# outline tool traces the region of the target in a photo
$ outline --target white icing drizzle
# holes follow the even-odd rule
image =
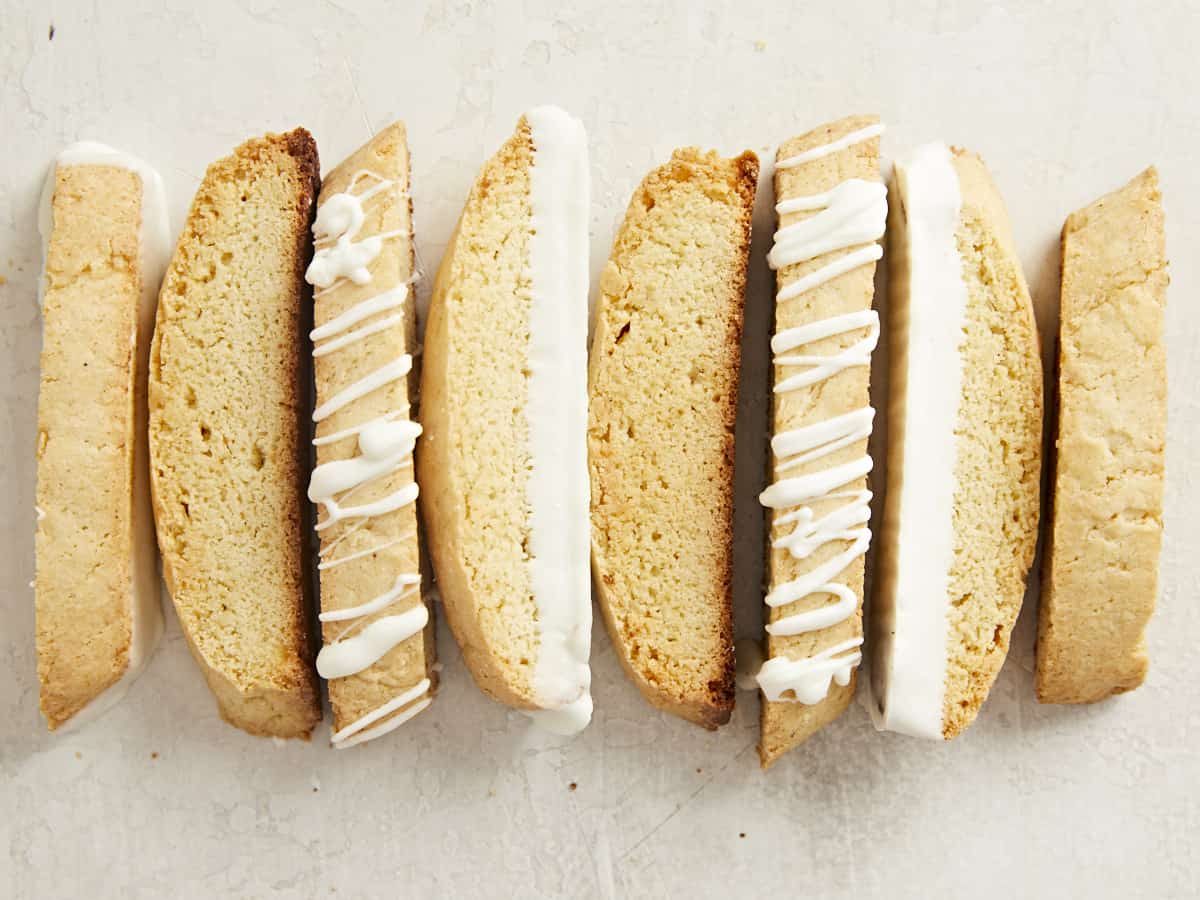
[[[774,520],[777,526],[794,525],[791,531],[773,539],[772,547],[786,550],[794,559],[807,559],[831,541],[849,545],[841,552],[769,593],[764,602],[772,609],[822,594],[836,601],[782,618],[765,627],[770,636],[791,636],[825,629],[851,618],[859,604],[856,594],[835,579],[870,546],[870,490],[845,490],[870,472],[873,460],[866,454],[847,463],[776,481],[759,496],[764,507],[788,511]],[[775,208],[780,215],[813,210],[815,214],[778,230],[767,262],[776,270],[856,247],[777,291],[776,303],[784,303],[835,278],[882,258],[879,242],[886,228],[886,188],[878,182],[849,178],[825,193],[781,201]],[[874,309],[834,316],[777,333],[771,343],[775,366],[802,370],[779,381],[773,390],[779,394],[810,387],[853,367],[868,366],[879,337],[879,319]],[[861,636],[798,660],[781,655],[770,658],[758,671],[757,682],[767,700],[816,704],[825,698],[833,681],[845,687],[861,658]],[[866,439],[871,432],[875,411],[869,406],[775,435],[771,444],[778,474],[808,464]],[[786,169],[820,158],[882,134],[883,125],[873,125],[779,162],[776,167]],[[793,352],[816,342],[865,330],[865,335],[844,349],[827,356]],[[838,505],[818,518],[812,507],[831,502]]]
[[[385,616],[375,620],[360,629],[351,636],[342,636],[330,643],[323,646],[317,657],[316,666],[321,677],[330,680],[356,674],[371,666],[403,641],[418,633],[429,623],[429,612],[422,603],[401,614]],[[350,626],[349,631],[357,626]]]
[[[870,365],[870,356],[878,342],[879,326],[877,313],[873,310],[863,310],[833,317],[780,332],[772,338],[771,347],[775,355],[774,364],[784,367],[807,367],[806,371],[787,378],[775,386],[774,393],[783,393],[809,386],[825,380],[848,368]],[[783,355],[789,351],[820,340],[858,330],[864,328],[868,330],[867,335],[851,346],[831,356],[797,355]]]
[[[413,538],[413,533],[335,558],[332,551],[372,518],[398,510],[416,501],[419,487],[412,481],[379,499],[356,505],[345,504],[356,491],[411,466],[411,456],[422,427],[409,419],[407,406],[312,441],[318,447],[357,435],[357,455],[317,465],[312,474],[307,496],[326,513],[315,527],[319,533],[341,522],[349,522],[338,537],[322,545],[320,572],[374,554]],[[395,182],[364,170],[353,175],[347,191],[330,196],[319,207],[312,230],[317,247],[305,278],[319,290],[313,296],[319,298],[348,283],[365,286],[372,280],[370,265],[382,250],[383,240],[406,233],[394,231],[358,238],[366,218],[364,203],[393,186]],[[429,624],[429,611],[422,601],[402,613],[374,617],[407,599],[419,590],[420,575],[401,572],[390,589],[361,604],[321,613],[321,622],[350,622],[336,638],[324,645],[317,656],[317,672],[327,680],[352,676],[372,666],[400,644],[418,634]],[[415,275],[402,284],[361,301],[311,332],[314,359],[333,353],[404,322],[404,314],[378,315],[402,308],[410,297]],[[429,706],[431,682],[426,679],[334,734],[331,740],[336,748],[349,747],[387,733]],[[412,357],[406,353],[338,391],[313,411],[313,422],[319,423],[374,391],[411,373]],[[368,178],[374,183],[355,194],[355,187]],[[398,713],[374,728],[368,727],[393,713]]]
[[[827,695],[832,680],[844,687],[848,684],[854,668],[861,662],[862,656],[860,648],[864,638],[858,637],[837,644],[805,659],[795,660],[782,656],[773,657],[764,664],[758,675],[758,684],[769,701],[793,701],[810,705],[821,702]]]
[[[427,695],[432,683],[426,678],[382,706],[333,734],[331,740],[335,749],[344,749],[373,739],[389,732],[414,717],[430,705],[433,699]],[[401,708],[401,712],[375,728],[367,730],[369,726]]]
[[[798,279],[790,284],[780,292],[777,298],[779,302],[790,300],[799,295],[858,267],[882,259],[882,247],[877,243],[872,243],[840,257],[833,262]]]
[[[313,414],[313,422],[318,423],[337,412],[350,403],[385,385],[408,375],[412,367],[412,357],[408,354],[404,354],[395,360],[384,365],[343,389],[327,401],[316,408]]]
[[[330,196],[320,205],[312,229],[316,249],[305,276],[309,283],[321,289],[329,289],[342,279],[347,279],[358,285],[368,284],[372,277],[368,267],[380,253],[385,239],[404,235],[404,231],[383,232],[360,240],[355,240],[365,221],[365,201],[391,187],[395,182],[366,171],[355,174],[347,191]],[[356,194],[351,192],[360,179],[366,177],[377,179],[373,186]]]
[[[318,566],[318,570],[324,571],[384,550],[401,543],[412,537],[412,533],[387,541],[341,557],[321,562]]]
[[[353,330],[339,337],[315,347],[313,353],[314,358],[328,354],[370,336],[402,323],[405,318],[401,315],[393,315]]]
[[[323,502],[328,516],[315,527],[318,532],[326,529],[336,522],[347,519],[370,518],[396,511],[414,502],[419,494],[416,483],[411,483],[380,499],[366,504],[342,507],[332,499]]]
[[[371,424],[361,430],[358,437],[359,455],[345,459],[331,461],[317,467],[312,475],[308,492],[309,499],[316,503],[327,503],[338,494],[366,484],[408,463],[421,429],[417,423],[406,420]]]
[[[774,245],[768,256],[768,264],[776,270],[829,253],[877,240],[883,235],[879,230],[879,222],[886,222],[886,188],[882,183],[850,178],[826,193],[783,202],[776,206],[781,215],[797,211],[818,210],[816,214],[779,229],[776,234]]]
[[[314,438],[313,445],[317,447],[337,442],[351,436],[360,434],[366,428],[377,423],[394,421],[401,418],[407,418],[409,410],[407,404],[403,410],[396,410],[354,426],[320,437]]]
[[[348,310],[312,331],[310,336],[314,343],[321,342],[340,334],[363,320],[383,312],[401,308],[409,297],[412,284],[416,281],[414,276],[392,289],[371,297],[354,305]],[[315,356],[331,350],[318,348],[321,352],[314,351]]]
[[[319,621],[324,622],[343,621],[368,616],[384,609],[413,592],[420,583],[420,576],[404,573],[397,577],[394,587],[365,603],[356,606],[324,612],[319,615]]]
[[[794,155],[776,163],[775,169],[788,169],[835,153],[854,145],[879,136],[884,132],[885,126],[879,123],[851,132],[839,139]]]

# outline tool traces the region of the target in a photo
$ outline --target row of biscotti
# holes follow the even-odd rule
[[[1032,305],[1000,195],[978,155],[939,144],[925,145],[896,167],[890,207],[879,173],[880,124],[874,117],[851,117],[784,143],[775,166],[779,226],[768,262],[777,272],[771,484],[760,498],[769,516],[767,660],[755,679],[763,692],[761,758],[766,766],[843,712],[852,697],[864,642],[861,601],[870,531],[868,366],[881,329],[872,305],[874,266],[888,231],[890,374],[887,492],[867,625],[872,713],[878,727],[927,738],[952,739],[973,721],[1004,661],[1038,540],[1043,375]],[[1063,236],[1057,450],[1037,652],[1037,696],[1044,702],[1092,702],[1140,685],[1147,667],[1143,631],[1154,605],[1160,548],[1166,388],[1162,327],[1167,282],[1163,222],[1156,172],[1152,169],[1066,221]]]
[[[581,127],[556,109],[534,109],[479,177],[436,281],[422,374],[422,424],[417,460],[432,554],[451,625],[480,687],[552,728],[572,732],[588,722],[587,458],[591,458],[592,553],[601,608],[627,670],[654,704],[713,728],[730,716],[733,682],[729,590],[733,422],[745,268],[757,162],[681,151],[636,192],[603,277],[593,345],[589,428],[585,359],[587,152]],[[316,156],[306,132],[247,144],[209,170],[162,291],[151,376],[153,477],[164,568],[182,621],[227,719],[262,734],[306,734],[318,716],[305,633],[298,483],[298,414],[308,411],[296,391],[305,238],[315,190]],[[928,147],[900,170],[892,489],[875,641],[885,725],[949,737],[974,716],[1005,652],[1036,533],[1040,371],[1032,318],[1001,205],[977,158]],[[833,718],[849,703],[861,640],[862,560],[869,532],[867,365],[879,322],[870,308],[887,200],[877,174],[880,127],[870,118],[846,119],[784,144],[776,167],[781,221],[770,263],[779,271],[773,452],[775,483],[762,496],[772,510],[769,659],[756,679],[765,694],[761,749],[765,764]],[[435,676],[429,612],[423,596],[411,455],[421,429],[410,420],[413,255],[404,132],[396,125],[379,135],[324,180],[307,279],[314,286],[317,467],[308,487],[318,505],[323,645],[316,667],[330,682],[336,745],[346,747],[391,729],[429,705]],[[43,706],[54,725],[62,678],[84,704],[136,658],[91,641],[93,659],[116,660],[107,682],[86,671],[76,617],[48,589],[43,600],[39,530],[39,656],[43,666]],[[1043,656],[1065,663],[1065,677],[1095,684],[1097,677],[1069,659],[1092,656],[1089,623],[1070,622],[1078,604],[1044,604]]]
[[[104,708],[143,667],[162,628],[155,572],[155,530],[166,582],[186,637],[226,720],[254,734],[306,737],[320,718],[318,675],[328,680],[336,747],[351,746],[388,732],[430,705],[437,681],[426,562],[417,517],[414,449],[421,434],[422,503],[449,616],[471,670],[487,693],[532,711],[548,729],[576,731],[590,718],[586,380],[588,169],[580,123],[553,107],[533,109],[479,177],[440,272],[424,358],[425,429],[414,422],[415,368],[414,253],[408,151],[402,124],[384,130],[321,181],[315,143],[304,129],[249,141],[207,170],[169,264],[162,183],[142,162],[96,144],[74,145],[59,157],[46,188],[46,256],[39,459],[36,601],[42,708],[52,729]],[[306,492],[316,510],[322,646],[313,659]]]
[[[339,747],[358,743],[394,727],[428,705],[434,676],[433,636],[422,589],[411,452],[419,429],[410,419],[408,396],[415,328],[409,163],[403,126],[387,128],[325,179],[322,205],[316,145],[304,129],[249,141],[207,169],[168,267],[161,182],[143,163],[96,144],[74,145],[59,157],[46,190],[46,257],[39,458],[36,594],[42,708],[53,728],[107,706],[144,664],[161,628],[155,560],[155,529],[164,575],[186,636],[226,719],[254,734],[306,737],[321,717],[317,669],[329,679]],[[314,667],[305,489],[320,509],[323,647]],[[316,469],[308,449],[309,415],[316,424]],[[310,406],[309,373],[315,372],[319,407]]]

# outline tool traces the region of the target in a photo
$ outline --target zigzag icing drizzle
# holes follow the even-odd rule
[[[335,549],[373,517],[396,511],[414,502],[419,491],[414,481],[370,503],[351,504],[356,491],[411,465],[411,455],[422,427],[409,419],[406,407],[312,441],[318,447],[357,436],[358,453],[353,457],[326,462],[313,470],[307,496],[325,513],[316,526],[318,533],[344,522],[340,536],[321,547],[319,569],[328,570],[411,539],[411,533],[350,554],[335,556]],[[395,182],[365,170],[354,174],[346,191],[327,198],[318,209],[313,228],[316,250],[305,277],[316,289],[315,300],[327,295],[347,284],[366,285],[371,281],[370,265],[381,252],[384,240],[405,234],[396,230],[358,238],[366,217],[364,203],[394,186]],[[424,630],[430,617],[423,603],[402,613],[365,620],[394,606],[420,589],[419,573],[400,573],[390,589],[355,606],[321,613],[320,622],[348,622],[340,635],[322,647],[316,662],[319,674],[328,680],[350,676],[369,668],[399,644]],[[393,314],[362,325],[358,324],[379,314],[400,309],[409,298],[414,279],[363,300],[311,332],[316,359],[403,322],[403,315]],[[430,680],[425,680],[333,734],[335,748],[351,747],[389,732],[430,705]],[[319,423],[377,389],[407,376],[412,368],[412,356],[404,354],[341,389],[314,411],[313,421]],[[371,185],[355,194],[355,188],[366,179]],[[370,727],[395,711],[403,710],[379,725]]]
[[[772,591],[764,600],[772,609],[816,595],[829,595],[836,602],[780,618],[766,627],[769,635],[796,635],[826,629],[850,618],[858,608],[858,597],[836,578],[870,546],[870,490],[847,489],[871,471],[872,461],[867,454],[850,462],[793,477],[783,477],[784,472],[807,464],[868,438],[875,412],[868,406],[773,436],[771,444],[779,478],[759,496],[764,507],[788,511],[774,520],[777,526],[794,526],[790,532],[775,538],[771,545],[802,561],[833,541],[849,544],[843,551]],[[878,182],[850,178],[822,194],[781,201],[775,208],[779,215],[812,210],[815,214],[778,230],[767,262],[777,270],[833,252],[856,248],[777,291],[776,302],[782,304],[835,278],[882,258],[881,239],[886,225],[886,188]],[[879,321],[874,309],[836,316],[777,333],[771,343],[775,366],[798,370],[779,381],[774,390],[779,394],[808,388],[853,367],[868,366],[879,337]],[[767,700],[816,704],[825,698],[833,681],[845,686],[861,659],[862,637],[854,637],[800,660],[781,655],[769,658],[758,672],[757,682]],[[779,162],[775,168],[787,169],[818,159],[882,134],[883,125],[873,125]],[[831,356],[803,353],[805,347],[827,338],[865,331],[863,338]],[[813,506],[840,501],[832,510],[817,518]]]

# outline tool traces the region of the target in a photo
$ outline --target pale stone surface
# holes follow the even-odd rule
[[[0,277],[0,560],[0,722],[0,893],[14,897],[544,897],[782,896],[1011,898],[1060,893],[1098,898],[1188,896],[1196,891],[1200,720],[1190,668],[1200,636],[1196,553],[1200,474],[1189,447],[1200,437],[1196,235],[1200,235],[1196,48],[1200,11],[1187,0],[1160,3],[1152,13],[1132,0],[999,5],[846,0],[832,7],[744,1],[717,13],[666,0],[629,5],[534,2],[502,13],[482,2],[290,4],[276,0],[32,4],[0,0]],[[890,127],[882,151],[890,159],[929,139],[955,140],[983,153],[1006,200],[1043,326],[1056,303],[1058,236],[1064,217],[1156,162],[1162,176],[1172,280],[1166,319],[1171,386],[1162,600],[1148,631],[1152,668],[1144,688],[1093,708],[1038,707],[1033,700],[1033,604],[1014,632],[1012,655],[976,724],[947,747],[874,732],[860,704],[764,776],[756,764],[757,701],[743,693],[730,725],[713,735],[650,709],[620,671],[602,627],[594,634],[596,721],[573,743],[534,736],[524,718],[484,699],[472,684],[445,629],[438,637],[445,677],[436,706],[387,739],[341,754],[327,748],[324,728],[311,743],[277,747],[223,725],[168,608],[168,637],[121,707],[77,734],[49,736],[37,711],[32,604],[35,401],[40,330],[34,293],[40,254],[34,209],[50,158],[72,139],[99,139],[145,158],[163,173],[177,229],[205,166],[248,136],[303,124],[315,134],[327,169],[393,118],[405,118],[412,150],[419,260],[431,274],[481,162],[506,138],[523,108],[555,101],[582,118],[590,133],[594,184],[592,270],[597,275],[634,185],[675,147],[697,142],[732,154],[748,147],[767,157],[774,142],[850,112],[879,112]],[[760,192],[747,319],[736,598],[741,635],[759,629],[761,461],[764,448],[770,196]]]

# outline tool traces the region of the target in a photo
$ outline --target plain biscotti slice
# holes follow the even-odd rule
[[[421,386],[423,434],[417,448],[417,472],[431,554],[447,618],[477,685],[493,699],[528,712],[546,729],[571,734],[587,726],[591,713],[589,653],[591,622],[588,546],[586,434],[586,373],[589,180],[586,137],[582,124],[558,108],[546,106],[530,110],[476,180],[437,274],[425,336]]]
[[[758,161],[751,152],[732,159],[690,148],[676,151],[669,163],[649,173],[634,194],[603,273],[590,361],[588,445],[592,484],[592,557],[599,600],[611,636],[626,671],[652,705],[711,729],[728,722],[734,698],[731,598],[731,546],[734,437],[744,293]]]
[[[875,634],[872,682],[878,727],[935,739],[952,739],[973,721],[1007,655],[1010,634],[1021,605],[1037,538],[1041,452],[1042,372],[1032,307],[1003,203],[981,159],[966,151],[935,143],[918,149],[908,163],[897,164],[889,256],[891,271],[891,406],[889,420],[888,482],[883,529],[878,543],[879,587],[871,616]]]
[[[324,178],[314,228],[315,252],[306,277],[315,288],[313,346],[316,393],[316,467],[309,485],[309,499],[318,505],[317,531],[321,542],[319,570],[324,645],[317,657],[317,671],[328,680],[335,748],[352,746],[391,731],[429,706],[436,681],[433,620],[422,594],[423,569],[418,531],[412,452],[420,427],[411,421],[412,353],[415,345],[414,264],[409,156],[404,125],[398,121],[380,132]]]
[[[303,276],[312,249],[309,235],[319,171],[316,146],[306,130],[248,140],[230,156],[210,165],[195,197],[161,290],[151,361],[149,434],[153,496],[164,575],[187,639],[226,720],[255,735],[305,738],[321,717],[307,611],[310,589],[303,505],[307,469],[302,420],[307,417],[305,325],[307,292]]]
[[[165,199],[159,176],[141,161],[97,143],[78,143],[67,148],[56,160],[44,190],[41,229],[46,247],[41,295],[44,326],[38,411],[36,573],[37,649],[41,707],[51,730],[97,715],[117,701],[148,660],[162,630],[145,434],[147,365],[157,292],[169,251]]]
[[[1156,602],[1161,541],[1167,390],[1163,322],[1168,282],[1163,213],[1156,169],[1149,168],[1119,190],[1070,215],[1062,232],[1062,295],[1059,346],[1057,450],[1049,541],[1045,555],[1035,681],[1038,700],[1048,703],[1088,703],[1134,689],[1143,682],[1148,666],[1144,632]]]
[[[854,694],[858,664],[861,660],[864,559],[870,540],[869,439],[874,416],[869,397],[870,360],[879,335],[879,320],[872,308],[875,270],[887,216],[886,190],[879,175],[879,138],[884,128],[875,116],[851,116],[822,126],[782,144],[774,171],[778,229],[768,261],[777,274],[774,337],[771,484],[760,499],[769,510],[766,663],[757,675],[763,694],[759,751],[764,768],[844,712]]]

